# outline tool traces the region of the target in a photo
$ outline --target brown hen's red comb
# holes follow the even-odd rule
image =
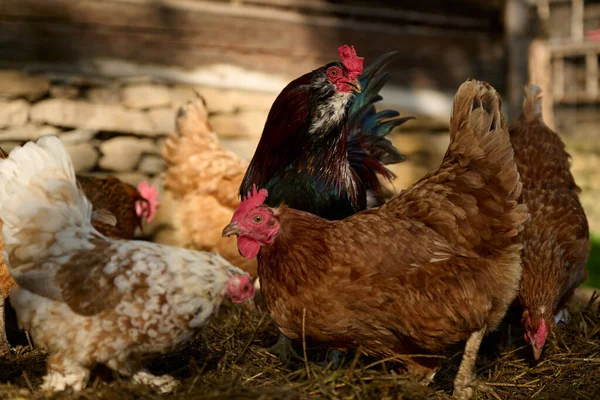
[[[364,58],[358,57],[355,50],[353,46],[344,45],[338,48],[338,52],[343,64],[348,71],[348,78],[355,79],[363,73],[363,62]]]
[[[262,205],[268,196],[268,191],[262,187],[259,191],[254,183],[251,193],[250,191],[245,199],[242,196],[242,200],[239,205],[236,212],[244,212],[254,208],[258,206]]]

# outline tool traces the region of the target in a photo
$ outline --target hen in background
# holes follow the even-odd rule
[[[145,181],[140,182],[137,188],[112,176],[102,178],[90,176],[77,175],[77,181],[94,208],[95,212],[93,219],[95,228],[105,235],[113,238],[132,239],[138,226],[143,232],[143,223],[152,221],[159,205],[157,188]],[[109,218],[112,214],[114,219]]]
[[[148,242],[112,239],[100,234],[92,225],[92,206],[77,184],[71,160],[62,142],[55,136],[46,136],[12,151],[8,159],[0,160],[0,217],[4,223],[2,230],[9,269],[19,287],[9,295],[20,325],[29,331],[35,343],[48,351],[47,371],[42,388],[51,390],[82,389],[88,381],[91,369],[99,362],[134,380],[169,390],[175,381],[166,377],[155,377],[143,370],[140,358],[146,354],[167,352],[189,339],[207,322],[226,295],[235,303],[241,303],[254,297],[254,288],[248,275],[216,254],[195,252]]]
[[[197,250],[217,252],[231,263],[256,276],[256,261],[243,258],[238,252],[235,239],[221,237],[222,229],[229,221],[239,203],[238,188],[249,164],[232,152],[223,148],[208,121],[208,115],[202,99],[198,96],[181,107],[176,118],[176,129],[166,140],[162,153],[167,165],[164,181],[165,189],[171,192],[177,203],[174,208],[173,223],[176,230],[176,243],[178,247],[191,248]]]
[[[475,361],[483,335],[497,327],[517,293],[521,272],[521,233],[528,218],[527,207],[519,202],[521,187],[508,132],[501,111],[501,99],[494,89],[484,82],[469,80],[460,87],[455,97],[450,127],[450,144],[440,167],[378,208],[363,211],[339,221],[332,221],[285,206],[268,207],[268,192],[255,187],[241,203],[223,235],[238,235],[238,248],[246,258],[258,257],[262,295],[271,315],[283,333],[293,340],[301,339],[333,348],[361,348],[365,354],[402,359],[409,371],[420,375],[429,372],[439,360],[416,355],[439,354],[450,346],[466,340],[465,352],[454,383],[456,398],[470,399],[474,391]]]
[[[155,187],[143,181],[138,185],[138,189],[113,177],[102,178],[80,175],[76,175],[77,182],[93,205],[94,209],[92,220],[94,227],[101,233],[106,236],[117,239],[133,239],[137,227],[142,228],[143,222],[150,222],[155,215],[158,204],[158,193]],[[0,357],[9,353],[9,345],[6,337],[5,316],[4,308],[6,300],[11,290],[17,287],[4,261],[2,253],[0,255]],[[0,158],[7,158],[8,154],[0,147]],[[4,251],[4,241],[0,236],[0,251]]]
[[[523,106],[523,112],[519,119],[510,126],[510,134],[515,153],[515,158],[523,183],[523,201],[528,207],[531,219],[523,234],[523,275],[516,308],[513,318],[521,317],[521,322],[526,331],[525,338],[532,347],[535,360],[539,359],[548,335],[567,310],[565,306],[575,290],[587,277],[586,264],[591,248],[587,218],[577,196],[579,190],[570,171],[570,158],[560,137],[545,125],[541,111],[541,91],[536,85],[528,85]]]

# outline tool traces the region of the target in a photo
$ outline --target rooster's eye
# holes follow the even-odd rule
[[[257,215],[253,217],[253,222],[257,224],[260,224],[263,220],[263,218],[261,216]]]
[[[337,76],[338,72],[336,69],[330,69],[329,71],[329,75],[334,77]]]

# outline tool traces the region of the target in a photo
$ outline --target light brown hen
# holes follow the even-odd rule
[[[177,202],[173,223],[176,229],[176,246],[205,251],[215,251],[234,265],[256,276],[256,260],[248,260],[239,255],[234,238],[225,238],[221,236],[222,229],[229,221],[239,203],[238,190],[248,166],[247,162],[221,146],[208,121],[208,115],[202,99],[198,96],[180,108],[176,121],[176,129],[168,138],[162,151],[163,156],[167,164],[167,170],[164,182],[165,189],[171,191]]]

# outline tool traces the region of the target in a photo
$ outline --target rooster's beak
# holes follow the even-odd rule
[[[239,224],[235,222],[233,222],[229,224],[223,229],[222,234],[223,237],[227,237],[233,235],[238,235],[240,232]]]
[[[350,86],[352,91],[356,93],[361,93],[361,88],[358,79],[356,79],[349,81],[345,82],[346,84]]]

